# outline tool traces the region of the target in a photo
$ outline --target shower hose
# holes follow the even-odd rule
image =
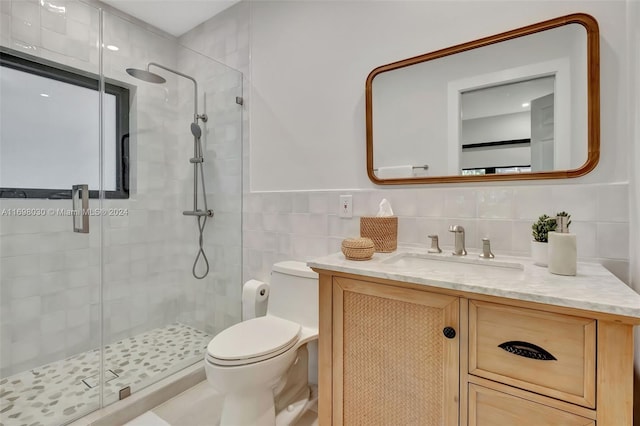
[[[196,257],[193,264],[192,270],[193,276],[197,279],[202,279],[206,277],[209,271],[209,263],[203,247],[204,240],[203,235],[207,220],[208,216],[198,216],[197,218],[199,233],[199,249]],[[197,275],[196,268],[201,256],[205,264],[206,269],[203,275]]]
[[[199,233],[199,240],[198,238],[199,249],[193,264],[192,271],[193,276],[197,279],[203,279],[208,275],[210,268],[208,260],[203,248],[204,240],[203,235],[207,220],[209,216],[197,216],[197,220]],[[195,167],[200,169],[200,176],[204,205],[204,211],[209,213],[207,202],[205,183],[203,167],[203,162],[193,164]],[[198,262],[201,256],[205,264],[205,272],[201,275],[197,274],[196,269]],[[196,137],[197,154],[201,159],[203,156],[203,152],[202,143],[199,137]],[[194,207],[194,210],[197,210],[197,203]],[[197,185],[194,189],[197,191]],[[194,180],[195,185],[197,181]]]

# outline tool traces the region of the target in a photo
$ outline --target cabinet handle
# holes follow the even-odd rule
[[[551,360],[557,360],[554,356],[544,349],[534,344],[528,342],[516,341],[508,341],[498,345],[499,347],[506,351],[522,357],[546,361]]]
[[[444,328],[443,331],[444,336],[450,339],[454,338],[456,336],[456,332],[454,328],[448,326]]]

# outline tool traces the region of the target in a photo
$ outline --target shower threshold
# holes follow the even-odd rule
[[[99,381],[100,349],[95,349],[5,378],[0,380],[0,424],[4,426],[57,426],[68,423],[81,416],[99,408]],[[202,359],[206,346],[213,336],[179,322],[104,346],[104,404],[115,402],[121,389],[130,387],[135,391],[163,377]]]

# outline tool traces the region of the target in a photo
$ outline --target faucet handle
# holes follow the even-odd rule
[[[439,246],[439,242],[438,235],[428,235],[428,238],[431,238],[431,247],[428,251],[428,253],[442,253],[442,251]]]
[[[479,254],[479,257],[484,258],[493,258],[495,257],[493,253],[491,252],[490,243],[490,239],[488,238],[482,238],[483,245],[483,249],[481,254]]]

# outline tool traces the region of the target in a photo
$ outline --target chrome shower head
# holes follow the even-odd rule
[[[190,128],[192,133],[194,137],[198,139],[201,138],[202,132],[201,127],[196,123],[191,123]]]
[[[159,75],[146,70],[137,69],[133,68],[127,68],[126,71],[128,74],[135,78],[151,83],[161,84],[166,82],[166,79]]]

